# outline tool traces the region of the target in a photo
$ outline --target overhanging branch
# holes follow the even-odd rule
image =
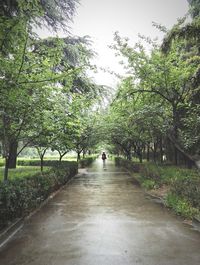
[[[132,90],[131,95],[137,93],[147,93],[145,92],[150,93],[158,94],[159,95],[170,103],[172,103],[171,99],[170,99],[166,96],[164,95],[159,91],[152,89],[147,89],[149,90],[145,89],[138,89],[133,91]]]

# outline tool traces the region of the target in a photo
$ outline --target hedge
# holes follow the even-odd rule
[[[129,169],[131,171],[136,172],[138,173],[141,169],[141,164],[137,163],[134,162],[120,157],[115,157],[115,162],[116,166],[123,167]]]
[[[17,219],[25,216],[32,211],[38,207],[50,194],[58,189],[63,185],[67,183],[78,171],[78,166],[76,162],[68,162],[64,162],[55,164],[50,170],[43,173],[38,173],[32,176],[22,178],[18,179],[17,178],[10,180],[7,182],[0,182],[0,230],[11,222]]]
[[[80,167],[83,168],[87,167],[88,166],[93,163],[96,158],[95,156],[91,157],[88,157],[80,160],[79,163]]]
[[[61,163],[63,165],[67,166],[67,167],[72,165],[73,162],[77,163],[74,161],[63,161],[59,162],[58,160],[43,160],[43,164],[44,166],[53,167],[57,166]],[[40,166],[41,164],[41,160],[37,159],[39,160],[32,159],[34,160],[29,159],[31,160],[19,160],[17,161],[17,165],[22,166]]]

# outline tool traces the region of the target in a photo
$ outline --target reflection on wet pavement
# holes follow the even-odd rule
[[[159,265],[200,265],[200,233],[194,231],[166,209],[161,206],[149,200],[135,182],[134,179],[123,170],[115,167],[112,162],[106,161],[104,168],[101,160],[97,160],[92,167],[78,175],[55,197],[26,223],[24,227],[0,252],[0,264],[5,265],[123,265],[132,264]]]

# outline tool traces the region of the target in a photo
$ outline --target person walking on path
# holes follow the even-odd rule
[[[103,165],[104,163],[105,165],[105,162],[107,158],[106,154],[105,153],[104,151],[102,154]]]

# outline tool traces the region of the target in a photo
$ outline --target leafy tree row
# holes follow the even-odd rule
[[[90,147],[92,139],[91,136],[94,125],[93,117],[91,116],[90,111],[93,107],[99,101],[104,88],[96,85],[87,76],[87,70],[92,67],[90,63],[93,53],[90,49],[89,40],[85,37],[74,37],[70,35],[65,38],[53,37],[45,39],[41,39],[35,32],[36,27],[45,25],[54,30],[61,26],[64,30],[68,30],[67,24],[72,18],[77,2],[74,0],[62,1],[31,1],[18,0],[14,1],[1,1],[0,8],[0,115],[0,138],[5,165],[4,179],[8,180],[8,168],[16,168],[16,160],[21,151],[28,146],[36,146],[41,159],[41,170],[43,167],[43,160],[45,153],[48,148],[59,151],[60,159],[70,150],[76,150],[79,158],[81,152],[86,152]]]
[[[200,155],[200,77],[200,52],[199,48],[200,24],[199,14],[200,10],[200,1],[190,1],[191,7],[190,12],[192,19],[187,21],[187,16],[179,21],[170,31],[159,25],[155,25],[166,34],[162,44],[161,45],[147,37],[140,36],[140,41],[133,47],[130,46],[127,38],[121,38],[117,32],[115,35],[115,42],[112,48],[123,58],[122,62],[127,70],[127,75],[121,80],[116,97],[111,105],[107,119],[110,140],[118,151],[122,153],[130,160],[133,155],[139,158],[141,162],[144,157],[148,160],[151,158],[155,161],[163,162],[163,159],[175,164],[184,163],[190,166],[195,163],[199,167]],[[152,48],[146,49],[146,43]]]

